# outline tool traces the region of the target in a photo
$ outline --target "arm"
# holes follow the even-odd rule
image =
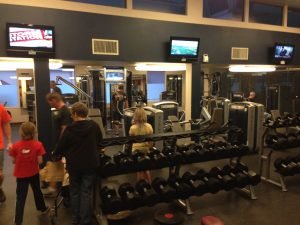
[[[68,132],[69,131],[66,131],[62,133],[61,137],[58,142],[53,152],[51,153],[54,155],[62,155],[64,154],[64,150],[67,148],[66,144],[67,146]]]
[[[42,164],[43,162],[43,158],[40,154],[37,158],[38,162],[38,164]]]
[[[11,149],[12,145],[11,132],[11,126],[9,121],[4,123],[3,124],[2,126],[5,137],[6,135],[7,143],[7,149]]]

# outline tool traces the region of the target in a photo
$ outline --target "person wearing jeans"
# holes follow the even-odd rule
[[[88,108],[82,103],[78,102],[73,105],[71,109],[71,115],[74,122],[70,125],[67,126],[58,143],[53,155],[58,155],[65,156],[66,160],[66,168],[69,173],[72,216],[72,221],[73,225],[92,225],[92,193],[96,179],[96,170],[99,165],[99,147],[103,136],[98,125],[93,121],[88,119]]]

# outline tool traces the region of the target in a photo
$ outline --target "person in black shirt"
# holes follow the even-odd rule
[[[46,97],[48,103],[52,109],[52,148],[53,150],[62,135],[67,125],[71,124],[72,122],[70,111],[64,102],[61,95],[57,93],[49,93]],[[54,195],[55,195],[56,189],[56,182],[60,182],[59,177],[51,176],[51,178],[46,179],[49,184],[48,190],[43,193],[47,196],[50,197]],[[59,162],[52,162],[50,161],[46,164],[52,163],[52,166],[63,168],[62,163],[58,166]]]
[[[58,143],[57,147],[53,153],[55,155],[61,155],[66,157],[66,168],[69,173],[72,215],[72,224],[91,225],[92,223],[92,210],[91,206],[92,201],[91,197],[93,188],[96,180],[96,170],[99,165],[99,145],[102,140],[102,134],[98,125],[93,121],[87,119],[88,111],[87,107],[83,103],[77,102],[72,106],[71,113],[74,122],[70,125],[68,125]]]
[[[52,80],[51,82],[50,80],[50,86],[52,94],[53,93],[57,93],[61,95],[62,95],[62,92],[60,88],[58,86],[57,88],[56,82]]]

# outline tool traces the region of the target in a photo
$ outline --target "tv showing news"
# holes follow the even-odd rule
[[[293,45],[282,44],[276,43],[274,49],[274,58],[280,60],[292,60],[294,53],[295,46]]]
[[[170,40],[170,50],[169,54],[170,58],[178,58],[182,60],[180,61],[184,61],[186,59],[198,59],[199,47],[200,43],[200,39],[198,38],[194,38],[176,37],[171,37]]]
[[[51,55],[55,53],[55,32],[54,27],[50,26],[38,25],[25,24],[7,23],[7,48],[8,52],[13,53],[20,53],[24,55],[38,55],[43,54],[47,55],[47,54]]]

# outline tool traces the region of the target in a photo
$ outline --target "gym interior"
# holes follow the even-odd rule
[[[272,0],[265,1],[239,0],[105,0],[101,1],[77,0],[52,0],[53,5],[40,1],[14,1],[0,0],[0,29],[2,40],[0,44],[0,101],[12,115],[11,122],[14,142],[19,139],[18,130],[23,122],[30,121],[36,123],[38,138],[50,155],[52,148],[52,117],[54,112],[49,106],[45,97],[50,91],[50,82],[54,81],[61,90],[64,100],[68,107],[79,101],[85,103],[89,109],[89,117],[99,125],[104,137],[99,155],[101,164],[98,173],[98,180],[93,194],[94,224],[185,224],[218,225],[298,225],[300,218],[297,208],[299,203],[300,143],[300,56],[297,49],[300,42],[300,4],[295,0],[286,1]],[[36,213],[33,197],[30,191],[25,208],[23,225],[71,224],[70,206],[64,203],[64,198],[59,189],[55,198],[46,198],[46,202],[51,208],[48,216],[41,216]],[[0,204],[0,225],[13,224],[16,182],[13,176],[13,165],[6,151],[5,156],[3,189],[6,195],[6,201]],[[138,137],[128,136],[135,110],[140,106],[144,108],[147,118],[153,129],[153,135]],[[132,144],[142,141],[154,142],[154,147],[146,154],[131,151]],[[121,85],[127,99],[115,108],[113,97]],[[136,172],[150,170],[152,183],[137,181]],[[30,32],[38,31],[43,33],[43,40],[38,43],[32,34],[22,34],[26,29]],[[114,115],[117,111],[121,119],[115,120]]]

